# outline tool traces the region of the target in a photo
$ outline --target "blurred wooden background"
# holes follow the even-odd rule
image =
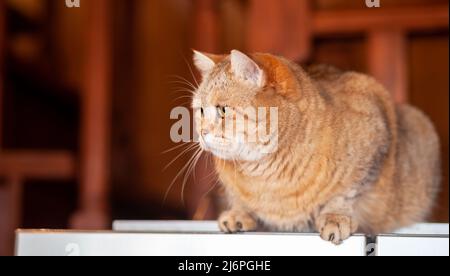
[[[169,117],[170,110],[177,105],[188,105],[186,99],[174,100],[182,94],[175,92],[172,75],[178,75],[193,81],[189,68],[191,48],[219,53],[228,52],[235,48],[247,51],[268,51],[287,56],[302,63],[321,62],[373,74],[389,88],[399,102],[408,101],[424,110],[434,121],[441,137],[444,174],[443,189],[433,217],[434,221],[448,221],[448,0],[381,0],[382,9],[368,9],[363,0],[222,0],[81,0],[82,8],[68,9],[62,0],[0,0],[0,255],[11,253],[14,229],[18,227],[35,228],[107,228],[112,219],[183,219],[192,218],[199,205],[199,199],[214,182],[201,176],[188,182],[186,207],[181,202],[181,183],[176,183],[163,206],[162,201],[169,184],[190,156],[183,156],[167,170],[162,170],[179,152],[161,154],[173,146],[168,133],[173,122]],[[211,169],[200,166],[199,175]],[[205,217],[215,216],[213,211]]]

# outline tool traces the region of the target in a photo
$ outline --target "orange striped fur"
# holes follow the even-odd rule
[[[202,134],[200,141],[205,150],[213,151],[218,175],[225,188],[231,208],[218,218],[221,229],[226,232],[252,231],[260,227],[280,231],[302,231],[317,230],[325,240],[339,244],[357,230],[370,234],[385,232],[425,220],[433,205],[440,181],[439,141],[432,123],[422,112],[408,105],[395,105],[388,91],[370,76],[353,72],[342,72],[332,67],[320,66],[305,69],[283,58],[267,54],[255,54],[246,58],[241,52],[233,51],[232,55],[216,56],[195,52],[194,60],[204,78],[194,97],[193,108],[212,107],[273,106],[279,109],[279,143],[277,151],[263,156],[256,160],[231,152],[224,158],[210,149]],[[198,132],[219,136],[224,127],[211,123],[197,111],[196,116]],[[250,156],[257,156],[258,145],[245,145]],[[232,150],[234,141],[224,141],[224,151]]]

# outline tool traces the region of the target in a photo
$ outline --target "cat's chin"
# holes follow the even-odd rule
[[[211,152],[213,156],[219,159],[226,161],[231,161],[236,160],[236,158],[235,156],[228,153],[222,152],[215,150],[209,150],[210,154]]]
[[[262,150],[257,150],[248,148],[241,144],[231,144],[227,146],[221,146],[223,145],[218,146],[206,143],[201,143],[202,149],[207,152],[211,153],[215,157],[224,161],[253,162],[258,162],[262,160],[267,158],[270,154],[270,152],[266,152]]]
[[[241,158],[235,154],[231,152],[227,152],[219,149],[215,149],[210,147],[205,147],[204,150],[212,154],[215,158],[225,161],[239,161]]]
[[[216,158],[217,158],[224,161],[243,162],[247,163],[250,162],[250,163],[259,162],[267,156],[268,155],[259,156],[249,155],[243,156],[240,154],[234,154],[222,152],[214,151],[207,151],[209,152]]]

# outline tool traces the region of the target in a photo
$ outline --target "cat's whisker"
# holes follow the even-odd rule
[[[176,101],[182,99],[188,99],[192,100],[193,96],[183,95],[185,96],[180,96],[174,99],[173,101]]]
[[[180,75],[175,74],[171,74],[167,76],[170,78],[177,79],[185,81],[192,84],[191,82],[182,76]]]
[[[212,186],[213,187],[210,187],[208,191],[201,196],[203,197],[201,197],[199,202],[201,202],[214,190],[217,186],[218,185],[220,184],[220,180],[218,178],[218,176],[215,182]]]
[[[173,163],[177,161],[180,157],[189,152],[196,149],[196,147],[200,147],[199,146],[196,142],[195,144],[190,145],[179,154],[163,168],[163,171],[167,170]]]
[[[178,107],[179,106],[189,106],[189,108],[192,104],[192,100],[190,99],[187,101],[185,100],[181,102],[179,101],[182,100],[184,98],[185,98],[187,97],[184,97],[180,98],[172,100],[172,103],[176,103]]]
[[[200,148],[195,155],[195,157],[186,171],[182,184],[181,197],[182,203],[184,207],[185,205],[185,199],[184,197],[186,184],[188,179],[190,175],[194,169],[203,152],[203,149]],[[194,178],[195,180],[195,176],[194,174]]]
[[[181,77],[177,76],[178,77],[174,79],[176,80],[170,81],[170,83],[179,84],[187,85],[188,86],[194,90],[196,90],[199,88],[187,80]]]
[[[195,157],[195,154],[194,154],[183,167],[176,175],[170,184],[164,196],[163,202],[163,206],[164,205],[167,199],[168,195],[176,182],[176,181],[182,174],[187,168]],[[201,148],[200,148],[196,150],[201,150]]]
[[[190,83],[182,79],[173,79],[168,81],[169,84],[180,84],[184,86],[182,87],[188,87],[192,89],[196,89],[196,87]]]
[[[193,89],[190,87],[185,86],[181,86],[177,84],[172,86],[171,85],[171,89],[170,93],[179,93],[183,92],[184,93],[188,93],[192,95],[195,95],[197,90]]]
[[[197,87],[199,87],[200,86],[197,80],[193,71],[192,67],[185,57],[184,56],[184,60],[189,69],[189,70],[194,81]]]
[[[174,80],[169,81],[169,84],[179,84],[184,86],[182,87],[187,87],[193,90],[197,90],[197,87],[196,87],[192,84],[183,80],[176,79]]]
[[[188,92],[194,92],[198,90],[194,89],[193,89],[190,87],[178,85],[175,86],[175,85],[171,88],[175,90],[171,90],[173,91],[178,89],[180,90]]]
[[[171,92],[169,92],[173,94],[180,93],[187,93],[194,96],[197,93],[196,90],[192,90],[191,88],[179,86],[175,86],[171,88]]]
[[[178,107],[179,106],[189,107],[191,105],[191,101],[185,101],[183,102],[177,103]]]
[[[202,178],[201,177],[202,182],[204,180],[208,180],[209,178],[213,176],[217,176],[217,172],[214,170],[213,169],[210,173]]]
[[[191,162],[191,163],[188,168],[187,167],[186,173],[183,179],[183,184],[189,176],[192,171],[194,164],[195,166],[195,161],[196,161],[200,153],[200,155],[201,155],[203,151],[201,148],[198,148],[196,152],[192,155],[194,155],[194,157]]]
[[[197,164],[204,152],[203,148],[202,151],[201,151],[199,156],[198,157],[195,161],[195,163],[193,167],[192,168],[192,173],[194,181],[196,180],[196,171],[195,169]]]
[[[207,171],[208,167],[208,166],[212,160],[211,159],[211,154],[207,152],[206,153],[206,160],[204,166],[205,164],[205,171]]]
[[[215,178],[214,184],[213,184],[205,194],[203,194],[200,201],[204,200],[216,187],[220,182],[219,176],[214,168],[208,175],[203,177],[202,180],[204,180],[208,181],[208,179],[212,177]],[[207,170],[207,166],[213,162],[214,161],[212,158],[212,154],[208,152],[206,152],[207,160],[205,164],[205,170]]]
[[[185,103],[189,104],[190,107],[192,104],[192,100],[193,102],[192,98],[188,98],[188,96],[183,96],[172,100],[172,103],[180,102],[179,101],[184,99],[183,103]],[[178,106],[180,105],[178,104],[177,104]],[[187,99],[189,100],[186,100]]]
[[[193,96],[195,96],[196,95],[196,91],[191,90],[187,88],[181,87],[176,87],[170,92],[175,93],[188,93]]]
[[[169,149],[162,152],[162,154],[166,154],[175,150],[183,147],[184,146],[188,146],[192,143],[195,143],[193,142],[185,142],[187,143],[183,143],[179,145],[173,146],[175,147],[169,148]]]

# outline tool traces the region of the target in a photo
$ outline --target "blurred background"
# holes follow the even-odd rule
[[[392,92],[397,102],[409,102],[423,109],[434,122],[441,138],[444,175],[441,194],[431,221],[448,222],[448,141],[449,95],[448,0],[380,0],[381,8],[367,8],[365,0],[91,0],[80,0],[80,8],[67,8],[65,0],[0,0],[0,255],[12,254],[15,228],[109,229],[113,219],[214,219],[220,204],[215,198],[216,192],[207,192],[216,185],[214,176],[210,177],[212,168],[205,159],[200,160],[195,177],[187,179],[185,204],[181,201],[182,181],[176,181],[164,203],[164,196],[171,182],[191,156],[184,154],[165,171],[165,166],[181,152],[181,148],[165,154],[163,152],[175,146],[170,139],[170,129],[174,121],[168,117],[172,108],[181,105],[189,106],[187,93],[179,91],[176,75],[195,83],[196,75],[190,72],[191,48],[220,54],[236,48],[246,52],[261,51],[283,55],[301,63],[325,63],[372,74]]]

